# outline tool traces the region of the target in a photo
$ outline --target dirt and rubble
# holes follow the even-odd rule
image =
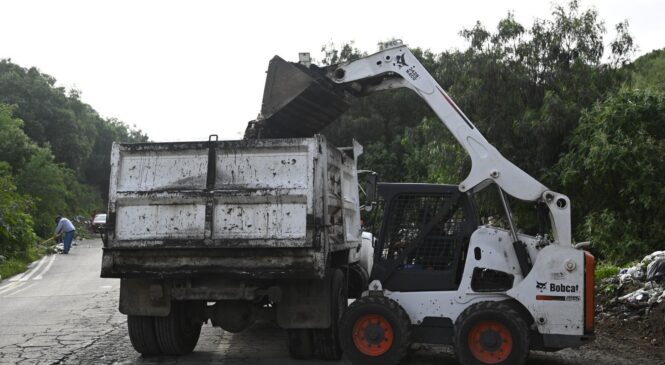
[[[618,346],[634,353],[638,356],[643,355],[665,364],[665,251],[657,251],[647,256],[641,261],[630,267],[622,269],[617,275],[601,280],[596,286],[596,331],[598,337],[594,347],[602,346],[612,351],[613,347]]]

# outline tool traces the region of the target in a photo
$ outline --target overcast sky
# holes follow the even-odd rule
[[[115,117],[146,132],[153,141],[204,140],[210,134],[218,134],[223,139],[240,139],[247,123],[259,113],[267,62],[276,54],[294,62],[299,52],[310,52],[315,59],[321,59],[321,46],[330,41],[337,43],[352,41],[363,51],[377,51],[377,42],[395,37],[414,47],[428,48],[437,52],[465,46],[457,32],[479,20],[490,30],[510,9],[524,26],[530,26],[535,18],[547,18],[552,11],[552,2],[532,0],[400,1],[386,0],[378,1],[348,0],[326,1],[137,1],[42,1],[2,1],[0,21],[0,59],[7,58],[24,67],[34,66],[56,78],[59,86],[81,90],[83,99],[104,117]],[[641,54],[665,47],[665,0],[585,0],[581,7],[596,7],[608,30],[605,43],[609,43],[613,37],[613,25],[627,18]]]

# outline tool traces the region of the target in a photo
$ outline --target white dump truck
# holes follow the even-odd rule
[[[306,358],[315,355],[323,359],[339,359],[341,355],[337,333],[337,322],[346,307],[347,297],[358,297],[367,286],[372,254],[362,248],[356,159],[363,149],[357,144],[352,148],[336,149],[320,135],[310,138],[227,141],[218,141],[214,138],[204,142],[116,144],[112,148],[109,205],[102,264],[102,277],[121,278],[119,311],[127,315],[130,340],[137,351],[143,354],[182,354],[192,351],[197,342],[202,324],[208,320],[227,331],[238,332],[252,324],[256,319],[275,320],[279,326],[288,330],[289,350],[295,358]]]

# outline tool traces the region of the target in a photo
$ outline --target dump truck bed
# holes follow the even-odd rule
[[[321,135],[310,138],[169,143],[113,144],[107,234],[103,257],[102,277],[171,277],[214,274],[253,277],[323,277],[329,253],[359,247],[361,240],[356,168],[354,158],[329,145]]]

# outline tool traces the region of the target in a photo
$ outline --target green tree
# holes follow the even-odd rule
[[[468,43],[468,47],[460,51],[454,50],[436,54],[415,48],[414,54],[489,140],[509,159],[536,178],[549,178],[546,173],[566,150],[568,141],[583,111],[621,86],[627,76],[619,68],[632,53],[633,47],[626,23],[621,23],[619,36],[612,43],[607,56],[604,45],[605,28],[595,9],[582,9],[578,1],[572,1],[566,5],[555,5],[550,19],[536,19],[530,27],[519,24],[511,12],[499,22],[495,30],[488,30],[480,23],[459,33]],[[465,153],[461,153],[449,132],[442,126],[432,122],[435,118],[429,107],[407,89],[376,94],[358,101],[340,120],[323,131],[335,144],[346,145],[353,136],[368,147],[361,161],[361,167],[377,170],[385,180],[435,181],[458,182],[460,172],[468,168]],[[362,52],[346,45],[338,52],[324,49],[327,63],[352,59]],[[558,179],[547,179],[546,183],[557,189]],[[604,54],[611,61],[603,64]]]
[[[16,178],[19,193],[32,196],[34,204],[34,208],[32,212],[35,222],[35,229],[38,234],[43,237],[51,235],[54,227],[53,219],[59,214],[67,214],[72,213],[71,208],[67,201],[67,197],[69,193],[67,189],[66,179],[69,175],[64,168],[56,163],[53,156],[48,149],[40,148],[31,158],[28,162],[18,174]]]
[[[11,170],[6,175],[13,180],[13,173],[18,183],[18,191],[22,197],[31,201],[30,206],[33,210],[25,211],[34,215],[35,228],[40,235],[49,236],[53,218],[58,214],[77,215],[88,215],[103,208],[102,200],[98,189],[79,181],[78,175],[71,169],[57,163],[48,146],[44,147],[37,146],[21,129],[22,121],[13,116],[14,107],[0,104],[0,161]],[[122,137],[122,132],[128,131],[122,123],[114,123],[119,131],[116,136]],[[109,165],[108,160],[105,166],[100,166],[99,173],[108,176]]]
[[[35,151],[37,147],[22,130],[23,122],[19,119],[13,117],[14,107],[7,105],[0,104],[0,161],[6,161],[15,171],[25,165]]]
[[[32,207],[30,199],[18,193],[11,172],[11,168],[7,162],[0,162],[0,255],[7,257],[25,257],[28,247],[36,243],[37,239],[32,227],[33,223],[32,218],[29,213]]]
[[[665,184],[665,165],[663,158],[665,154],[665,92],[650,90],[623,90],[597,104],[588,112],[583,115],[571,141],[571,149],[560,159],[556,170],[564,187],[574,202],[575,219],[584,228],[578,231],[579,238],[591,240],[602,257],[621,263],[662,248],[665,229],[662,223],[665,219]]]
[[[103,210],[103,205],[99,192],[88,185],[80,183],[76,178],[76,174],[71,170],[55,162],[52,154],[46,149],[39,149],[18,175],[16,179],[18,183],[19,192],[31,196],[34,201],[34,208],[32,214],[34,218],[36,232],[43,237],[50,235],[54,226],[54,218],[58,215],[63,215],[71,217],[82,216],[88,217],[92,212]]]
[[[471,163],[466,152],[452,136],[442,125],[441,121],[436,118],[426,118],[415,128],[407,128],[401,143],[405,151],[405,174],[407,180],[445,184],[455,184],[465,178],[471,168]]]
[[[3,59],[0,63],[0,103],[16,105],[15,115],[24,121],[24,130],[29,137],[40,145],[49,143],[58,160],[65,163],[74,170],[78,170],[90,153],[90,144],[95,138],[94,130],[86,126],[87,115],[76,104],[81,104],[77,99],[68,97],[63,88],[55,86],[56,79],[40,72],[35,68],[26,69]]]
[[[642,89],[652,88],[661,90],[665,90],[665,49],[660,49],[649,53],[635,60],[629,67],[631,71],[631,87]]]
[[[14,105],[13,115],[23,121],[21,128],[36,145],[49,148],[58,163],[62,163],[74,172],[79,180],[85,183],[93,183],[101,196],[106,199],[110,167],[108,163],[112,142],[147,141],[147,135],[114,119],[102,119],[93,108],[80,100],[80,91],[74,90],[67,92],[64,88],[56,86],[56,78],[43,73],[34,67],[27,69],[13,63],[9,60],[0,60],[0,103]],[[12,159],[20,159],[26,156],[12,154]],[[12,160],[12,166],[19,162]]]

